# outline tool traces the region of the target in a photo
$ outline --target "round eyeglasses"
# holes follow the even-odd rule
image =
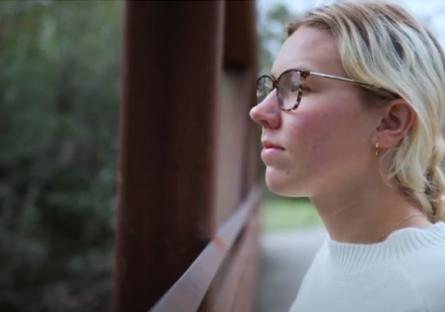
[[[357,84],[358,85],[375,91],[387,97],[396,98],[398,95],[386,89],[378,87],[366,82],[355,80],[349,78],[311,71],[295,69],[289,69],[284,72],[276,79],[270,75],[263,75],[258,78],[256,82],[256,94],[258,103],[262,102],[276,87],[278,103],[281,110],[286,111],[295,110],[300,104],[303,93],[303,83],[305,79],[311,75],[331,79]]]

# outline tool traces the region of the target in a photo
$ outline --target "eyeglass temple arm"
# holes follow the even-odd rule
[[[317,72],[315,72],[311,71],[310,74],[316,76],[324,77],[326,78],[338,80],[358,84],[365,86],[367,86],[373,88],[377,88],[377,87],[369,83],[352,79],[344,77],[333,75]]]
[[[348,82],[360,85],[361,86],[377,90],[384,92],[392,96],[396,96],[397,95],[388,90],[381,88],[369,83],[352,79],[344,77],[333,75],[317,72],[315,72],[311,71],[310,74],[316,76],[337,80]]]

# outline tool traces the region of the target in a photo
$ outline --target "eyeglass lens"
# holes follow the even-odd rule
[[[278,100],[280,107],[284,110],[288,110],[295,109],[299,104],[301,96],[301,89],[302,77],[300,72],[295,70],[291,70],[284,73],[278,78],[277,87],[277,94]],[[257,97],[258,103],[264,100],[267,96],[273,90],[274,86],[273,80],[268,76],[261,76],[257,81]]]

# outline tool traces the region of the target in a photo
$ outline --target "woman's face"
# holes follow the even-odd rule
[[[376,115],[364,107],[362,93],[359,87],[350,83],[313,76],[309,76],[304,82],[303,94],[299,107],[295,110],[286,112],[279,109],[275,90],[250,111],[251,118],[262,126],[262,136],[263,148],[261,157],[266,166],[266,183],[271,191],[284,196],[313,196],[320,192],[337,187],[353,187],[360,179],[364,179],[371,168],[373,157],[372,135],[376,127]],[[316,28],[303,26],[291,35],[282,46],[271,72],[274,77],[279,77],[282,72],[289,69],[302,69],[347,77],[341,63],[336,40],[327,32]]]

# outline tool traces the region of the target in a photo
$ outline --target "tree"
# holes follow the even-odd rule
[[[278,52],[279,48],[283,42],[287,35],[286,30],[286,26],[292,19],[292,15],[287,7],[282,4],[277,4],[271,7],[268,11],[265,12],[264,16],[260,16],[258,23],[258,31],[260,44],[259,46],[260,62],[259,67],[261,73],[269,72],[273,64],[274,58]]]
[[[0,154],[0,284],[2,291],[18,291],[38,284],[42,285],[78,275],[91,276],[96,274],[91,262],[102,254],[110,253],[113,240],[113,212],[116,189],[115,176],[117,141],[117,113],[121,33],[121,3],[117,1],[64,1],[43,0],[39,1],[0,1],[0,84],[3,90],[0,94],[1,115]]]

